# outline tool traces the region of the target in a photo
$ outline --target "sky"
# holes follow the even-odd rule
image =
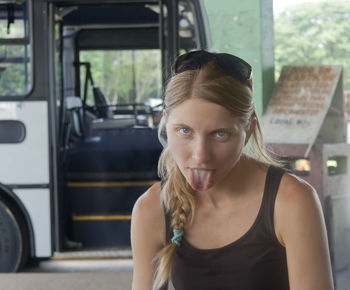
[[[281,13],[284,9],[290,6],[296,5],[297,4],[315,2],[330,1],[332,0],[273,0],[273,4],[274,14],[277,15]]]

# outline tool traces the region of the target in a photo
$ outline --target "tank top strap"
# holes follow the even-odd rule
[[[261,204],[262,217],[262,221],[268,233],[274,237],[276,237],[274,223],[274,214],[275,202],[280,183],[283,176],[285,172],[285,170],[281,168],[273,166],[270,166],[267,172],[264,191],[262,205]]]

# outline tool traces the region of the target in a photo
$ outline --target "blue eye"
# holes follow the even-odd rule
[[[180,127],[179,132],[184,135],[189,135],[191,133],[190,129],[186,128],[181,128]]]
[[[224,138],[228,136],[228,133],[223,131],[218,131],[217,133],[216,131],[216,136],[220,138]]]

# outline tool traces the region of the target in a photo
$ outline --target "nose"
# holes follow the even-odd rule
[[[199,164],[205,163],[209,161],[210,159],[211,151],[209,142],[204,138],[200,137],[201,138],[197,138],[193,144],[192,151],[192,158]]]

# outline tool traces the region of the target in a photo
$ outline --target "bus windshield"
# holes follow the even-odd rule
[[[162,84],[161,69],[161,53],[159,49],[140,49],[138,50],[90,50],[80,51],[79,59],[81,63],[89,62],[91,69],[91,76],[95,83],[99,85],[102,91],[108,100],[110,104],[121,104],[144,103],[153,106],[161,103]],[[95,106],[92,90],[88,90],[86,105]],[[80,83],[84,84],[86,75],[86,67],[80,66]],[[83,95],[84,86],[81,86],[81,95]]]

